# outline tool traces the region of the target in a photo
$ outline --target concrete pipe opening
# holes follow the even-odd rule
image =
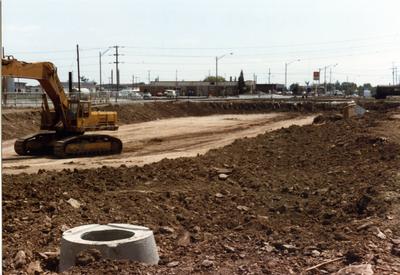
[[[109,230],[93,231],[82,234],[81,238],[84,240],[91,241],[96,241],[100,242],[105,241],[112,241],[126,239],[133,237],[135,234],[134,232],[123,230],[115,229],[113,230]]]
[[[93,224],[89,225],[85,225],[73,228],[64,232],[61,241],[61,247],[59,271],[62,272],[67,270],[76,264],[76,258],[79,253],[91,249],[95,249],[99,251],[102,258],[116,260],[131,260],[153,265],[158,264],[159,258],[156,244],[153,233],[150,229],[145,227],[127,224],[108,224],[106,225]]]

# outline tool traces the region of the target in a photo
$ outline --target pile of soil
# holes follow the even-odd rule
[[[21,110],[15,109],[2,110],[2,139],[5,140],[20,137],[36,132],[40,129],[40,123],[41,119],[40,112],[38,109]]]
[[[350,264],[371,263],[378,274],[394,274],[400,271],[400,210],[399,185],[400,145],[376,133],[374,128],[387,122],[387,115],[371,113],[362,119],[333,121],[301,127],[296,126],[237,141],[221,149],[213,150],[203,156],[162,161],[141,167],[102,168],[89,170],[64,170],[60,172],[41,171],[34,175],[23,174],[3,177],[3,270],[9,274],[35,267],[46,271],[57,272],[58,249],[62,232],[71,227],[92,223],[129,223],[147,226],[154,230],[161,257],[159,266],[151,266],[125,261],[94,260],[73,268],[69,274],[187,274],[191,272],[208,272],[228,274],[298,274],[307,268],[331,259],[337,260],[313,270],[307,274],[331,273]],[[76,209],[66,202],[72,197],[82,205]]]

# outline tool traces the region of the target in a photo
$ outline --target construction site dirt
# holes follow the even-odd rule
[[[251,115],[232,115],[247,111],[224,111],[211,113],[230,114],[198,118],[198,130],[194,130],[192,117],[166,120],[165,129],[161,124],[162,120],[135,125],[126,120],[121,138],[129,138],[140,129],[143,143],[132,140],[132,150],[146,150],[137,147],[149,146],[149,151],[140,154],[160,152],[159,148],[166,147],[162,160],[150,164],[118,163],[117,167],[110,167],[109,163],[87,169],[85,165],[77,165],[57,171],[40,170],[31,174],[26,163],[19,169],[5,169],[2,173],[17,170],[18,174],[3,174],[3,270],[6,274],[58,272],[59,248],[62,232],[76,226],[93,223],[126,223],[144,225],[154,230],[160,256],[159,266],[151,266],[125,261],[96,260],[90,257],[64,274],[187,274],[191,273],[244,274],[319,274],[334,273],[350,265],[370,264],[376,274],[400,274],[400,136],[400,110],[373,107],[362,118],[343,119],[332,109],[327,114],[324,110],[267,113],[255,108],[248,111]],[[177,130],[185,124],[188,128],[182,139],[168,130],[168,123]],[[151,125],[159,130],[160,138],[154,138],[144,127]],[[198,138],[210,137],[215,132],[219,145],[210,146],[214,141],[207,140],[202,144]],[[167,151],[183,154],[173,159],[165,159]],[[73,197],[81,205],[73,207],[67,201]],[[173,145],[191,140],[184,148]],[[321,113],[314,125],[311,119]],[[197,150],[185,155],[192,146]],[[80,162],[78,158],[62,162]]]

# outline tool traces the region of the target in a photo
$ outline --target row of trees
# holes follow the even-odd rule
[[[376,87],[374,87],[369,83],[367,83],[363,85],[357,86],[357,84],[352,82],[345,82],[339,83],[341,82],[337,81],[334,83],[328,83],[326,84],[326,88],[327,92],[331,92],[334,93],[338,91],[342,92],[346,95],[358,94],[360,95],[362,94],[364,90],[370,90],[373,95],[376,91]],[[300,95],[301,94],[305,91],[313,91],[317,89],[317,88],[320,90],[324,90],[325,88],[324,84],[319,84],[321,85],[316,84],[310,85],[307,82],[305,86],[298,85],[300,84],[297,83],[293,83],[295,84],[290,85],[289,90],[296,94]]]
[[[246,88],[243,72],[243,70],[241,70],[240,74],[237,80],[238,83],[237,86],[239,94],[243,94],[246,93],[247,89],[247,86]],[[202,81],[209,82],[216,82],[217,79],[219,83],[220,82],[225,82],[226,80],[224,77],[218,76],[218,78],[214,77],[216,76],[208,76]],[[236,82],[236,76],[234,81]]]

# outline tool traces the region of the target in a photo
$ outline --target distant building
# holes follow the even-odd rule
[[[14,82],[15,87],[14,92],[21,93],[25,93],[26,91],[26,84],[28,83],[24,82],[22,82],[16,81],[18,82]]]
[[[42,93],[44,92],[43,88],[39,85],[33,86],[28,86],[27,84],[26,88],[26,92],[29,93]]]
[[[216,82],[194,81],[154,81],[149,84],[144,84],[139,86],[141,92],[149,92],[153,95],[162,94],[168,89],[177,91],[179,95],[184,96],[234,96],[238,95],[238,91],[237,87],[238,85],[237,81],[226,81],[215,83]],[[255,91],[255,81],[245,81],[247,87],[249,92],[252,93]]]
[[[274,92],[278,92],[276,91],[283,92],[284,90],[284,85],[282,84],[256,84],[256,91],[260,91],[265,93]]]

